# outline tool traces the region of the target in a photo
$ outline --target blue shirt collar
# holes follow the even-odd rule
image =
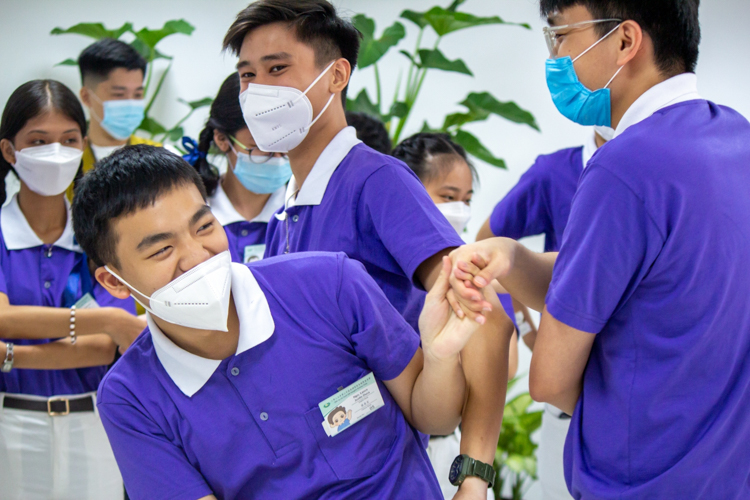
[[[249,268],[243,264],[232,263],[232,292],[239,318],[240,329],[236,356],[268,340],[274,332],[275,326],[266,297]],[[203,387],[223,361],[204,358],[188,352],[177,346],[160,330],[149,313],[147,313],[147,322],[157,357],[171,379],[184,394],[191,397]]]
[[[5,244],[8,250],[19,250],[43,246],[44,242],[38,237],[29,224],[18,203],[18,195],[16,194],[5,207],[0,210],[0,230],[2,233]],[[73,252],[82,253],[82,250],[75,240],[69,202],[65,198],[65,203],[67,215],[67,222],[64,230],[60,237],[53,245]]]

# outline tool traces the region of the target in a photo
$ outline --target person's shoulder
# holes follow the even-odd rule
[[[164,145],[162,143],[154,141],[150,139],[139,137],[134,135],[129,138],[129,145],[147,145],[161,147]]]
[[[248,267],[255,277],[259,277],[270,282],[278,280],[286,282],[293,279],[300,279],[314,286],[315,280],[337,272],[344,261],[349,259],[344,252],[332,252],[311,251],[287,254],[270,257],[244,265]]]
[[[147,327],[130,346],[122,357],[116,361],[112,367],[108,370],[99,386],[97,399],[101,403],[123,404],[137,398],[142,389],[143,381],[147,381],[147,385],[151,387],[158,383],[154,373],[153,357],[156,356],[150,331]]]
[[[533,175],[544,176],[552,175],[567,166],[572,166],[582,170],[582,161],[581,157],[583,146],[579,146],[562,149],[549,154],[539,155],[532,166],[527,170],[527,174]]]
[[[392,156],[381,153],[367,146],[363,142],[353,147],[346,159],[349,166],[347,172],[361,179],[366,180],[376,172],[380,172],[398,175],[416,176],[404,162]]]

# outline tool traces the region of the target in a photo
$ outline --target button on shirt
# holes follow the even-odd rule
[[[240,214],[232,204],[222,186],[220,181],[214,194],[209,200],[209,204],[215,217],[224,228],[227,236],[232,261],[242,263],[244,259],[246,246],[264,245],[269,220],[278,209],[284,206],[284,198],[287,187],[283,187],[271,194],[260,214],[253,219],[248,221]],[[262,248],[258,253],[263,254]]]
[[[350,257],[363,263],[393,305],[416,330],[424,292],[419,287],[414,272],[425,260],[441,251],[464,243],[437,208],[414,173],[399,160],[377,152],[361,143],[352,127],[346,127],[334,138],[319,157],[302,187],[298,188],[293,176],[287,188],[286,208],[270,221],[266,241],[266,256],[306,251],[343,251]]]
[[[178,348],[149,320],[149,334],[142,335],[110,371],[100,387],[97,405],[128,491],[133,498],[199,498],[213,493],[219,498],[402,498],[439,499],[442,495],[424,449],[381,380],[397,378],[418,350],[419,337],[391,305],[361,265],[340,253],[307,253],[259,261],[250,266],[232,263],[232,292],[241,324],[237,354],[223,360],[203,359]],[[333,438],[327,436],[318,404],[373,371],[385,405]]]
[[[565,476],[575,498],[683,498],[730,499],[750,497],[750,417],[750,316],[746,300],[750,294],[750,124],[734,110],[698,98],[695,75],[684,74],[663,82],[642,95],[621,119],[615,138],[599,149],[581,176],[547,298],[547,309],[558,321],[596,336],[584,375],[582,392],[571,422],[565,450]]]
[[[569,217],[571,202],[584,166],[596,149],[593,143],[593,148],[589,146],[564,149],[548,155],[540,155],[533,164],[522,176],[519,181],[494,208],[490,218],[490,229],[494,235],[516,239],[545,233],[545,252],[558,251],[562,240],[563,233]],[[590,143],[594,142],[592,133]]]
[[[62,307],[64,291],[70,275],[78,267],[83,258],[82,250],[75,241],[69,211],[67,225],[61,237],[53,245],[45,245],[33,231],[19,207],[16,195],[8,205],[0,210],[0,293],[6,294],[11,306],[35,306]],[[10,373],[0,373],[0,392],[45,396],[78,394],[95,391],[105,372],[107,367],[97,367],[61,370],[45,370],[13,369]],[[120,307],[135,315],[135,306],[132,298],[121,300],[114,298],[97,283],[93,285],[92,295],[100,306]],[[59,339],[8,339],[17,345],[27,345],[47,343]],[[79,283],[77,298],[83,294]]]

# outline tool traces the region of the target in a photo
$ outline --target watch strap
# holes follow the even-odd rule
[[[470,458],[469,457],[470,463],[465,476],[473,476],[478,477],[488,483],[488,489],[493,487],[495,479],[495,469],[490,465],[474,459]]]

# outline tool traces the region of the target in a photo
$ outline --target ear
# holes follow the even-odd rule
[[[618,51],[617,66],[623,66],[635,58],[642,48],[644,40],[644,35],[640,25],[631,20],[626,20],[621,25],[617,33],[619,46]]]
[[[103,287],[114,297],[120,299],[127,299],[131,294],[130,289],[123,284],[118,278],[113,275],[103,266],[96,269],[94,274],[96,279],[102,287]]]
[[[213,139],[214,142],[221,151],[226,154],[231,150],[229,137],[225,134],[217,130],[214,130]]]
[[[90,108],[91,106],[91,101],[90,92],[91,92],[89,88],[85,86],[82,86],[79,92],[79,95],[81,100],[86,107]]]
[[[329,93],[338,93],[343,92],[349,82],[352,69],[349,61],[344,58],[339,58],[330,69],[332,76],[329,87]]]
[[[12,144],[10,140],[6,139],[2,139],[0,142],[0,150],[5,161],[12,165],[16,164],[15,163],[15,152]]]

